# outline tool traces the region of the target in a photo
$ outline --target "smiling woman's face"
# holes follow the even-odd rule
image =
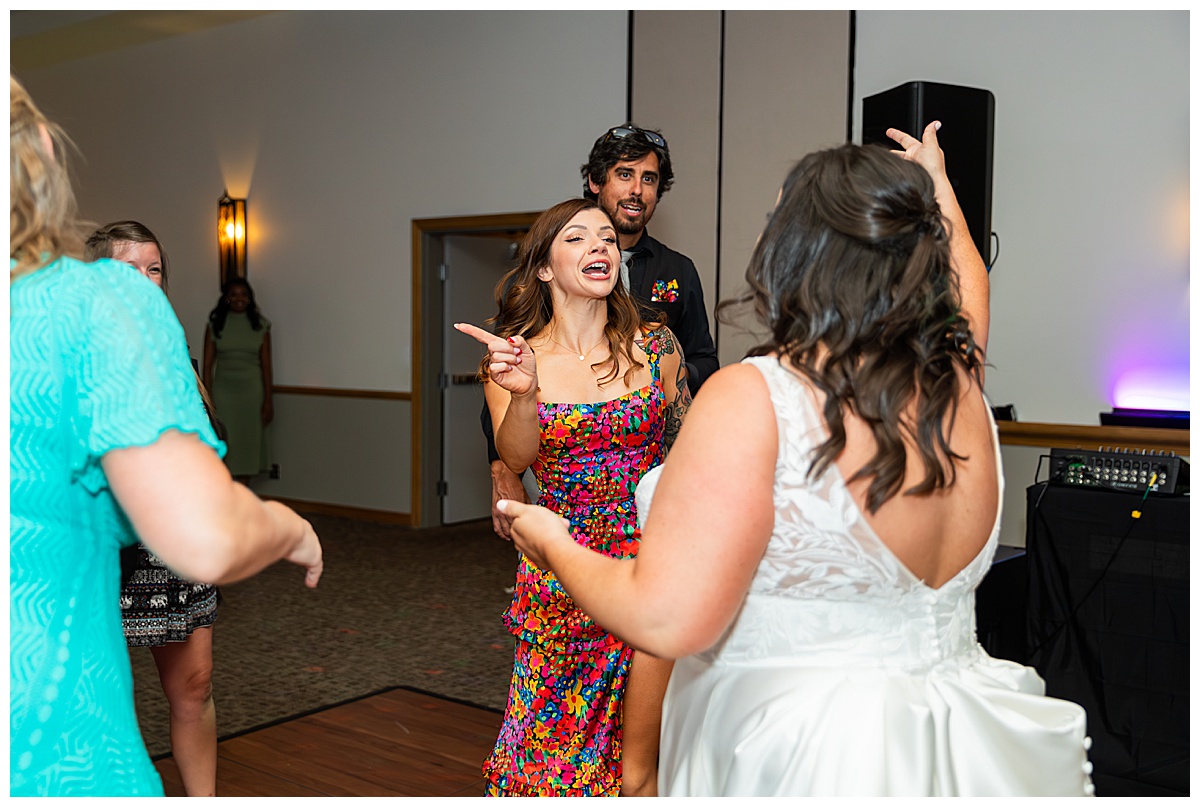
[[[113,251],[113,258],[131,265],[161,288],[164,284],[164,276],[160,250],[154,242],[139,242],[119,241],[114,244]]]
[[[601,210],[589,209],[580,212],[569,221],[557,235],[551,247],[549,264],[538,271],[538,277],[567,296],[581,296],[595,298],[604,298],[612,291],[619,276],[620,258],[616,232],[608,216]]]
[[[250,300],[249,294],[246,288],[241,285],[232,285],[225,294],[225,299],[230,311],[237,313],[244,313],[248,308]]]

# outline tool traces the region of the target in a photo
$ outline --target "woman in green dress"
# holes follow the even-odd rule
[[[203,382],[210,391],[217,415],[227,430],[228,451],[225,461],[232,475],[245,482],[270,468],[270,457],[266,428],[273,418],[273,394],[270,333],[271,322],[258,311],[251,286],[243,278],[232,278],[223,285],[221,299],[210,314],[205,336],[203,359]]]

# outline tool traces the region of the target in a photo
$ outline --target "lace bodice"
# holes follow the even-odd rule
[[[826,438],[822,420],[806,386],[772,356],[745,359],[765,376],[777,418],[779,446],[773,494],[776,517],[773,531],[741,610],[723,638],[702,656],[727,659],[811,659],[813,663],[865,663],[919,669],[975,649],[974,590],[989,568],[999,535],[1000,509],[986,546],[959,574],[935,591],[913,575],[875,534],[851,495],[835,464],[816,480],[807,479],[812,451]],[[659,468],[645,477],[636,494],[641,523],[648,514]],[[993,425],[993,442],[999,470],[999,444]]]

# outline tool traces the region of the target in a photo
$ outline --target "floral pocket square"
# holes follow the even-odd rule
[[[672,303],[678,301],[679,289],[679,285],[676,279],[666,281],[659,279],[654,282],[652,289],[650,298],[651,302],[663,302]]]

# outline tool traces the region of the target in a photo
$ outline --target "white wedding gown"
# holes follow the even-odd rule
[[[741,608],[727,632],[711,649],[676,661],[664,701],[659,776],[659,795],[945,795],[1092,795],[1084,710],[1073,703],[1044,696],[1044,683],[1033,669],[988,656],[976,641],[973,592],[990,567],[999,532],[1000,512],[986,547],[954,578],[935,591],[909,572],[873,532],[853,500],[836,465],[815,482],[806,478],[811,450],[824,439],[822,421],[804,386],[772,356],[747,359],[767,380],[779,427],[779,456],[774,480],[775,528]],[[637,491],[638,518],[644,522],[661,468],[646,474]],[[992,426],[998,467],[999,445]]]

